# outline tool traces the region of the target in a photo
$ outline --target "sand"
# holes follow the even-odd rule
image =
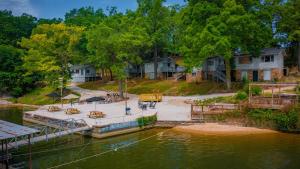
[[[261,129],[253,127],[244,127],[232,125],[226,125],[214,123],[206,123],[202,124],[198,124],[181,126],[177,126],[173,128],[173,129],[177,131],[193,133],[202,134],[246,134],[259,134],[272,133],[276,133],[278,132],[273,130],[267,129]]]

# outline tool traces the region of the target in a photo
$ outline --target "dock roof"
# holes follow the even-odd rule
[[[5,121],[1,120],[0,121],[0,140],[3,140],[13,138],[24,136],[36,133],[40,132],[39,131],[39,130],[34,129],[20,125]]]

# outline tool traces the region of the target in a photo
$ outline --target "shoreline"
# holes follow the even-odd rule
[[[173,130],[183,132],[198,134],[220,135],[240,135],[259,134],[279,133],[281,132],[269,129],[262,129],[254,127],[244,127],[233,125],[227,125],[215,123],[205,123],[203,124],[183,125],[174,127]]]

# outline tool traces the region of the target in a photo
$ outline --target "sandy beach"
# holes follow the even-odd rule
[[[202,124],[198,124],[185,126],[179,126],[172,128],[177,131],[193,133],[202,134],[257,134],[272,133],[276,133],[278,132],[273,130],[267,129],[261,129],[253,127],[245,127],[230,125],[226,125],[215,123],[206,123]]]

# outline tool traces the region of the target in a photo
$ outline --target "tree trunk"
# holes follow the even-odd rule
[[[101,68],[101,80],[104,80],[105,75],[104,68]]]
[[[123,89],[123,80],[119,80],[118,82],[119,84],[118,88],[119,86],[119,95],[123,100],[124,96],[123,92],[124,94]]]
[[[109,69],[110,77],[110,81],[113,81],[113,76],[112,71],[113,70]]]
[[[155,45],[154,50],[154,79],[157,80],[157,73],[158,61],[158,57],[157,59],[158,55],[158,52],[157,45]]]
[[[226,80],[227,90],[230,90],[231,88],[231,70],[230,59],[225,59],[226,73]]]
[[[300,41],[296,43],[298,44],[296,45],[297,47],[297,51],[298,65],[298,69],[300,72]]]

